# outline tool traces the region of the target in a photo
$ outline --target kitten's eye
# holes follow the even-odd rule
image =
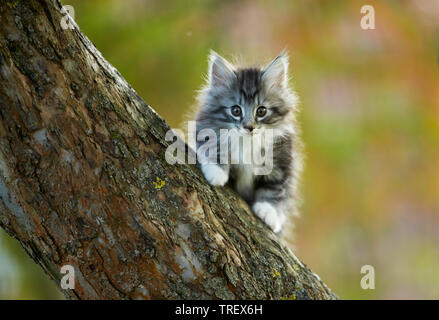
[[[236,106],[232,106],[231,111],[232,115],[235,116],[240,116],[241,114],[241,108],[239,106],[235,105]]]
[[[267,111],[266,107],[262,106],[261,106],[257,109],[256,113],[258,117],[262,117],[266,115]]]

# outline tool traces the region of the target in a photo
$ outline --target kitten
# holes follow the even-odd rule
[[[288,86],[288,56],[284,54],[279,55],[265,68],[242,68],[234,65],[212,51],[209,57],[208,77],[206,86],[201,90],[198,97],[199,107],[196,117],[196,135],[208,128],[216,134],[217,139],[209,142],[218,145],[213,161],[201,164],[201,169],[208,182],[214,186],[222,186],[228,183],[241,195],[251,207],[254,213],[266,223],[274,232],[280,233],[285,224],[288,214],[296,214],[297,200],[297,182],[301,169],[300,144],[295,116],[297,97]],[[225,148],[220,148],[221,129],[228,129],[242,137],[255,137],[271,130],[273,137],[270,147],[272,151],[272,170],[267,174],[255,174],[255,163],[242,163],[243,152],[235,149],[229,145]],[[230,163],[230,155],[227,155],[229,161],[225,163],[218,161],[229,150],[233,157],[233,152],[240,152],[239,163]],[[197,152],[205,142],[202,138],[197,144]],[[267,152],[263,146],[255,144],[261,153]]]

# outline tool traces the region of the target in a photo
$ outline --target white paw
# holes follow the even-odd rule
[[[209,183],[210,184],[214,186],[223,186],[227,183],[229,176],[227,172],[217,165],[215,164],[205,164],[201,166],[201,169],[206,179]]]
[[[256,215],[260,218],[276,233],[280,232],[285,222],[285,216],[276,210],[274,206],[268,202],[255,202],[253,206],[253,210]]]

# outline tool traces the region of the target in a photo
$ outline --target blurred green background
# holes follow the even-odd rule
[[[210,48],[228,57],[238,54],[253,61],[268,62],[284,48],[290,51],[292,82],[301,99],[302,112],[300,116],[307,157],[302,189],[305,201],[296,229],[295,253],[343,299],[439,299],[439,71],[438,64],[439,42],[439,0],[354,1],[213,1],[103,0],[99,1],[65,0],[64,4],[73,5],[77,22],[81,29],[145,100],[173,127],[177,127],[194,102],[194,93],[201,85],[207,65],[207,55]],[[55,286],[25,254],[16,241],[0,230],[0,298],[62,298]],[[364,4],[374,5],[376,30],[361,30],[361,8]],[[376,275],[375,290],[361,290],[362,265],[374,265]]]

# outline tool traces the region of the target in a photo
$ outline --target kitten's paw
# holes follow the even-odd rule
[[[229,178],[229,174],[224,170],[222,168],[215,164],[205,164],[201,166],[201,169],[206,179],[209,183],[210,184],[214,186],[224,186],[227,182]]]
[[[253,208],[254,213],[266,223],[275,233],[279,233],[282,229],[283,225],[285,221],[285,216],[276,210],[274,206],[268,202],[258,202],[254,203]]]

